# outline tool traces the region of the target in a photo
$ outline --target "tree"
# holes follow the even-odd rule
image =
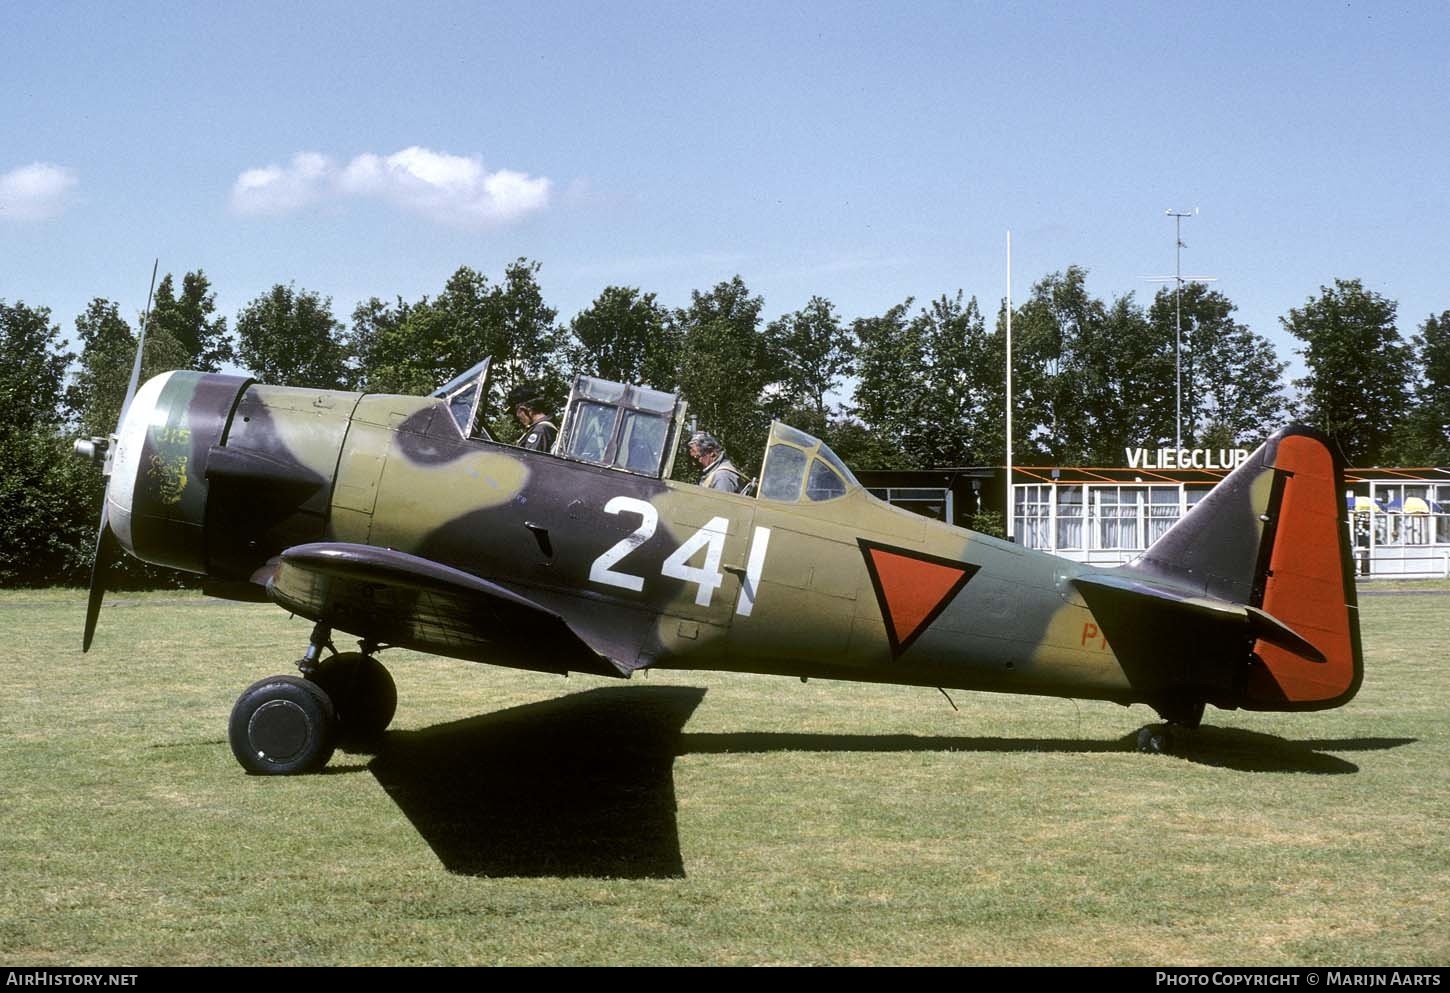
[[[1305,344],[1298,352],[1303,356],[1308,375],[1294,382],[1301,392],[1300,413],[1303,418],[1326,432],[1337,442],[1350,465],[1378,465],[1388,454],[1395,423],[1408,412],[1407,386],[1412,381],[1413,353],[1396,330],[1396,303],[1363,287],[1361,281],[1337,279],[1333,288],[1321,286],[1319,295],[1280,319],[1286,331]]]
[[[788,418],[812,429],[823,427],[828,419],[826,397],[852,369],[851,336],[838,317],[830,301],[813,295],[803,308],[772,321],[766,328],[766,335],[779,356],[778,383],[781,398],[791,414]]]
[[[822,438],[844,463],[854,469],[900,469],[913,467],[913,463],[895,437],[867,425],[853,414],[847,413],[829,420],[823,432]]]
[[[84,582],[89,567],[100,505],[100,473],[73,455],[72,441],[52,425],[0,432],[0,587],[37,586]]]
[[[1199,282],[1183,286],[1181,303],[1183,440],[1188,447],[1228,447],[1257,445],[1283,422],[1286,412],[1281,380],[1286,364],[1280,361],[1271,342],[1233,319],[1236,307],[1227,297]],[[1176,334],[1175,317],[1177,306],[1174,288],[1164,288],[1155,295],[1147,317],[1161,339],[1172,342]]]
[[[75,357],[61,347],[59,326],[51,323],[49,308],[0,302],[0,585],[35,585],[76,579],[83,569],[94,534],[94,520],[82,464],[69,453],[70,442],[60,431],[65,413],[63,385],[67,363]]]
[[[962,466],[1000,460],[1003,411],[1003,354],[1001,344],[987,332],[975,297],[964,301],[960,289],[954,297],[940,296],[912,320],[926,346],[926,365],[921,371],[923,379],[921,386],[928,420],[932,427],[924,453],[926,464],[937,466]]]
[[[1124,446],[1172,440],[1174,403],[1172,341],[1156,331],[1131,293],[1107,303],[1092,296],[1086,289],[1086,269],[1074,266],[1040,280],[1014,317],[1013,391],[1014,461],[1064,465],[1109,464],[1121,461]]]
[[[172,274],[166,274],[157,286],[151,312],[148,335],[159,328],[179,344],[187,358],[181,367],[208,372],[220,371],[222,364],[235,360],[235,353],[229,336],[225,317],[215,316],[215,293],[211,291],[209,280],[201,269],[184,274],[180,296],[176,296]]]
[[[1450,309],[1438,315],[1428,315],[1411,343],[1417,377],[1412,410],[1396,425],[1393,457],[1397,464],[1450,466]]]
[[[929,361],[924,325],[907,319],[913,300],[909,298],[880,315],[855,319],[851,327],[856,353],[855,368],[858,378],[851,412],[868,430],[865,437],[848,424],[839,426],[832,436],[860,459],[860,467],[886,469],[918,468],[926,465],[926,453],[930,446],[930,412],[924,392],[920,388],[919,377]]]
[[[244,307],[237,317],[238,359],[252,374],[265,383],[325,389],[344,389],[351,386],[352,375],[348,365],[342,325],[333,317],[331,298],[324,298],[313,292],[276,284],[269,292],[256,298]]]
[[[88,436],[105,436],[116,430],[134,363],[136,339],[114,302],[95,297],[75,322],[77,337],[83,346],[77,370],[67,394],[67,401],[76,418],[81,434]],[[190,359],[184,348],[162,328],[153,327],[146,340],[139,383],[162,372],[188,367]]]
[[[557,402],[563,399],[566,378],[559,367],[565,332],[556,324],[557,310],[545,304],[537,278],[541,264],[519,257],[506,267],[503,286],[495,288],[492,300],[499,321],[489,333],[489,352],[494,358],[491,379],[500,398],[525,381],[539,385],[544,395]]]
[[[1125,447],[1138,443],[1169,442],[1174,436],[1174,399],[1171,342],[1157,335],[1131,293],[1114,300],[1103,309],[1101,322],[1090,322],[1081,329],[1083,337],[1077,342],[1068,385],[1079,388],[1077,415],[1074,419],[1074,458],[1088,465],[1113,465],[1121,463]]]
[[[1035,283],[1027,301],[1021,305],[1014,316],[1013,369],[1014,456],[1018,462],[1042,461],[1060,465],[1081,461],[1085,431],[1081,428],[1086,416],[1078,393],[1087,386],[1078,377],[1079,353],[1083,343],[1101,336],[1093,328],[1106,322],[1106,307],[1086,291],[1086,269],[1074,266],[1063,272],[1054,273]]]
[[[67,366],[75,355],[61,349],[59,326],[51,323],[49,308],[31,307],[21,301],[9,306],[0,298],[0,431],[22,432],[59,423],[64,415],[62,387]]]
[[[569,324],[570,342],[567,351],[569,365],[574,371],[618,382],[645,384],[665,391],[674,388],[679,349],[678,330],[652,292],[644,294],[637,288],[610,286],[605,288],[589,307],[577,314]]]
[[[769,427],[770,413],[766,408],[765,388],[776,381],[775,353],[759,326],[763,297],[752,295],[739,275],[705,293],[692,290],[690,307],[677,310],[674,317],[680,339],[679,387],[702,429],[715,433],[731,452],[733,460],[747,472],[759,465]]]
[[[352,325],[348,340],[352,361],[352,375],[357,387],[371,392],[413,394],[426,394],[448,380],[438,381],[438,372],[420,322],[415,322],[414,309],[427,309],[430,305],[426,296],[416,305],[397,298],[395,304],[388,304],[375,297],[357,305],[352,314]]]
[[[908,319],[912,301],[908,300],[879,316],[855,321],[857,387],[853,412],[879,437],[875,444],[862,444],[864,439],[845,425],[836,425],[831,436],[844,445],[858,447],[871,468],[902,468],[978,464],[1002,460],[1003,345],[999,334],[988,334],[977,301],[958,292],[953,296],[942,295]]]
[[[120,315],[115,302],[95,297],[75,322],[77,337],[82,345],[79,368],[68,391],[68,404],[75,413],[81,433],[86,436],[104,436],[115,430],[134,359],[135,339],[128,324]]]
[[[488,356],[492,358],[490,408],[500,410],[506,392],[525,380],[541,384],[545,396],[558,403],[564,396],[564,378],[557,365],[563,332],[555,325],[556,311],[546,305],[536,279],[539,265],[521,258],[506,267],[504,284],[491,284],[485,275],[464,265],[454,272],[439,295],[408,304],[399,299],[395,307],[374,298],[354,309],[351,344],[358,361],[357,378],[370,391],[428,394]],[[494,427],[503,430],[511,428],[506,413],[495,420]]]

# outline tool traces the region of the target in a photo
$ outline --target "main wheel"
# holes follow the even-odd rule
[[[333,701],[343,732],[346,736],[366,741],[381,735],[394,717],[397,701],[396,686],[389,672],[375,657],[355,652],[337,654],[322,662],[310,677]]]
[[[243,692],[234,706],[229,723],[229,740],[236,758],[249,773],[264,775],[285,775],[312,772],[322,769],[334,751],[337,732],[337,717],[331,701],[323,690],[301,678],[282,675],[260,680]]]

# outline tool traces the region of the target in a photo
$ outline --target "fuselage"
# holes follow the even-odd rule
[[[559,614],[596,650],[631,667],[730,670],[1100,698],[1130,702],[1137,697],[1099,623],[1071,584],[1081,565],[892,508],[854,484],[815,500],[729,494],[463,436],[442,400],[265,386],[236,378],[175,372],[146,383],[127,417],[114,457],[110,512],[124,547],[145,560],[204,574],[216,595],[263,599],[255,578],[286,548],[317,540],[368,545],[405,552],[488,579]]]

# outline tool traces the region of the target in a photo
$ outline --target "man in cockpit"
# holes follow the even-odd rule
[[[557,427],[552,423],[547,400],[542,395],[542,389],[534,383],[522,383],[509,393],[508,403],[511,411],[526,432],[515,442],[516,446],[531,450],[547,452],[552,451],[558,432]]]
[[[688,440],[688,452],[699,464],[704,472],[699,484],[704,487],[737,494],[745,487],[746,479],[730,461],[724,448],[715,436],[705,431],[697,431]]]

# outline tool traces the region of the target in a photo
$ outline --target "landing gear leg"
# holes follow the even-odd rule
[[[321,663],[321,654],[324,647],[336,655],[336,649],[331,640],[331,627],[325,623],[320,621],[315,624],[309,640],[309,645],[301,658],[297,662],[297,667],[304,677],[312,679]]]

